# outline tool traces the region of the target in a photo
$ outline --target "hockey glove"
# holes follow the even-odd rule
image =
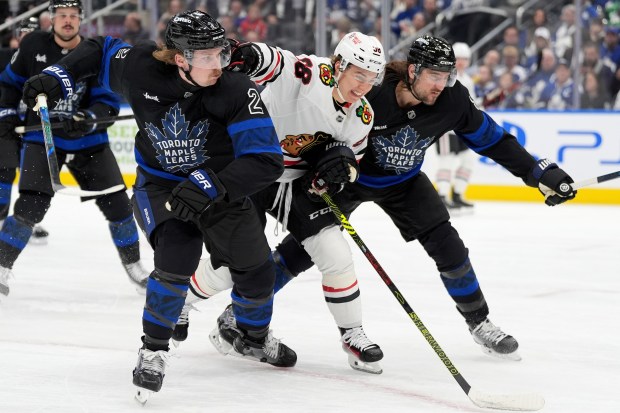
[[[166,203],[166,208],[181,220],[186,221],[196,220],[215,202],[222,200],[226,194],[226,190],[213,171],[206,169],[199,169],[192,172],[187,179],[176,186],[173,190]]]
[[[545,197],[545,203],[550,206],[554,206],[575,198],[577,191],[573,190],[570,184],[574,182],[572,178],[564,171],[555,164],[547,159],[540,159],[530,173],[531,178],[538,182],[538,187],[540,191]]]
[[[78,138],[94,132],[97,127],[97,123],[86,123],[85,121],[88,119],[95,119],[96,117],[92,111],[86,110],[78,110],[72,117],[63,121],[63,128],[67,136],[71,138]]]
[[[244,42],[242,43],[234,39],[228,39],[231,46],[231,61],[226,69],[235,72],[241,72],[251,77],[255,74],[256,70],[262,66],[262,54],[258,46],[250,42]]]
[[[326,145],[323,153],[318,160],[314,169],[317,179],[323,179],[327,184],[338,183],[355,182],[359,174],[359,167],[352,149],[347,146],[345,142],[335,141]]]
[[[49,103],[65,99],[74,93],[75,87],[73,80],[69,74],[60,66],[48,66],[41,74],[33,76],[25,82],[23,93],[23,100],[28,108],[34,108],[37,103],[36,99],[39,94],[45,94]]]
[[[20,141],[20,135],[15,132],[15,128],[21,124],[21,121],[17,114],[16,110],[11,108],[4,109],[0,109],[0,139],[9,140]]]

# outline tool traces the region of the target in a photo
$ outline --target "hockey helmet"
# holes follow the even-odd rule
[[[455,54],[453,49],[449,43],[443,38],[426,35],[415,40],[412,44],[409,51],[407,62],[415,66],[415,76],[418,77],[423,69],[426,68],[438,71],[450,73],[446,86],[450,87],[454,86],[456,79]]]
[[[26,19],[21,20],[18,26],[18,32],[21,33],[28,33],[40,29],[39,20],[35,17],[31,17]]]
[[[469,47],[466,43],[460,42],[455,42],[452,46],[454,52],[455,58],[470,59],[471,59],[471,51]]]
[[[217,48],[222,48],[223,50],[220,55],[220,59],[219,66],[223,68],[230,62],[230,45],[228,41],[225,37],[225,30],[220,24],[208,14],[197,10],[193,10],[180,13],[172,17],[168,22],[165,33],[165,43],[167,48],[181,51],[190,64],[197,67],[208,68],[214,68],[216,67],[208,56],[213,55],[207,55],[200,57],[201,54],[195,51]]]
[[[81,0],[50,0],[48,8],[49,13],[53,16],[58,8],[66,8],[75,7],[79,9],[80,15],[80,19],[83,19],[83,9]]]
[[[340,70],[344,71],[349,64],[353,65],[376,74],[373,83],[377,85],[381,83],[383,79],[386,62],[382,45],[376,37],[366,35],[359,32],[351,32],[344,36],[338,44],[335,50],[335,55],[341,57]]]

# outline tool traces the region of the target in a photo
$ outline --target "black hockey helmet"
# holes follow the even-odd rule
[[[450,73],[446,86],[451,87],[456,81],[456,69],[455,65],[456,59],[452,46],[443,38],[426,35],[416,39],[411,45],[407,59],[407,63],[415,65],[415,75],[418,77],[423,68],[427,68],[438,71],[446,72]]]
[[[18,32],[21,33],[27,33],[40,29],[39,21],[38,18],[34,17],[29,17],[29,18],[21,20],[19,24],[18,25]]]
[[[83,19],[83,8],[81,0],[50,0],[48,8],[49,13],[53,16],[58,8],[64,8],[75,7],[79,9],[80,19]]]
[[[228,47],[228,42],[225,36],[225,30],[217,21],[208,14],[197,10],[180,13],[172,17],[168,22],[165,33],[165,43],[167,48],[181,50],[179,51],[209,49],[219,47]]]

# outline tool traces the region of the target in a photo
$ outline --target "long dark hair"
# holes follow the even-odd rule
[[[408,70],[409,62],[402,60],[398,61],[393,61],[387,64],[385,70],[385,81],[392,81],[396,80],[404,82],[403,88],[408,89],[408,85],[410,84],[410,80],[408,74]]]

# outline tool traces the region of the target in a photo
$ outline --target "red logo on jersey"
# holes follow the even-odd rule
[[[332,136],[328,134],[320,131],[313,134],[287,135],[280,143],[282,150],[287,153],[293,156],[300,156],[304,153],[319,145],[325,144]]]
[[[331,66],[323,63],[319,64],[319,73],[321,82],[327,86],[332,87],[334,86],[335,82],[333,74],[333,70]]]
[[[366,125],[370,124],[372,121],[372,116],[373,116],[370,110],[370,108],[368,104],[365,100],[361,100],[362,104],[356,110],[356,115],[360,118],[362,122]]]

